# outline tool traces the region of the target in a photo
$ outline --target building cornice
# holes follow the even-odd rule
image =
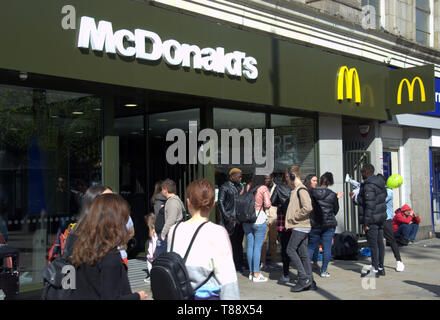
[[[406,68],[429,64],[435,64],[435,76],[440,78],[440,51],[423,46],[383,30],[363,29],[359,24],[347,21],[339,16],[334,16],[305,4],[293,1],[282,1],[240,0],[236,1],[218,0],[136,0],[138,1],[188,14],[200,16],[231,25],[238,28],[250,31],[256,31],[303,44],[320,48],[324,50],[382,64],[387,64],[394,67]]]

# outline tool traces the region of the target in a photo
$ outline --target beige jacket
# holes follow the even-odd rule
[[[311,199],[309,194],[307,190],[298,190],[301,188],[307,189],[301,182],[291,191],[290,201],[286,213],[285,225],[287,229],[294,228],[311,228],[310,219],[310,215],[313,209]],[[300,201],[301,199],[301,208],[300,205]]]

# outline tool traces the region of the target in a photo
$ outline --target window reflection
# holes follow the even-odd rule
[[[47,263],[46,255],[57,234],[66,224],[77,216],[82,202],[82,196],[89,185],[101,183],[101,99],[95,96],[66,92],[2,85],[0,91],[0,231],[8,244],[20,250],[20,285],[35,283],[41,283],[41,271]]]

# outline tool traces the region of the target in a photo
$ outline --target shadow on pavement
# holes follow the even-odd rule
[[[282,269],[281,268],[277,268],[275,269],[270,271],[269,274],[269,279],[274,280],[278,280],[277,283],[278,285],[288,287],[289,289],[294,286],[294,285],[297,280],[297,275],[291,272],[289,272],[290,282],[283,282],[279,281],[279,279],[282,273]],[[318,285],[317,289],[315,292],[320,295],[329,300],[341,300],[340,298],[323,289],[323,288]],[[319,274],[319,273],[314,271],[314,273]],[[314,277],[316,277],[315,274]]]
[[[439,285],[435,285],[418,282],[416,281],[406,280],[402,282],[404,282],[411,285],[417,286],[421,288],[429,291],[437,295],[437,297],[440,297],[440,287]]]

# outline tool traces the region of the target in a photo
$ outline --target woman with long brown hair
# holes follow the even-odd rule
[[[79,225],[75,232],[78,237],[73,246],[73,252],[70,258],[72,263],[75,267],[76,288],[73,292],[72,299],[146,299],[145,292],[132,293],[128,279],[126,266],[121,259],[118,247],[124,246],[131,237],[126,227],[130,212],[130,208],[128,204],[121,196],[113,194],[103,194],[96,197],[92,204],[88,213]]]

